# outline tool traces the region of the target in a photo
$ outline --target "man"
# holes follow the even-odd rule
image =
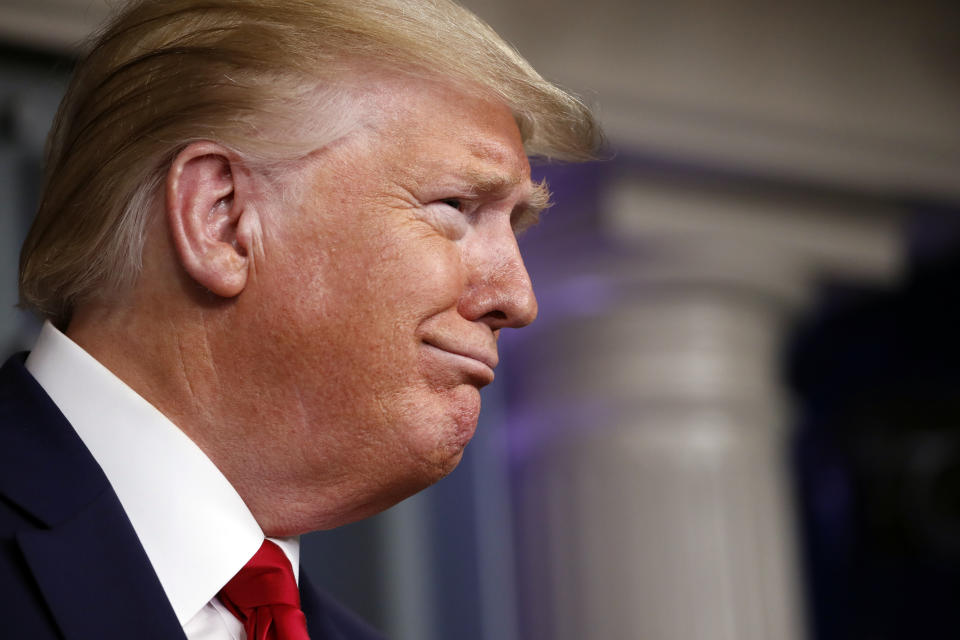
[[[455,467],[476,426],[480,388],[493,381],[499,330],[532,322],[537,305],[514,238],[547,204],[546,188],[531,182],[527,155],[574,160],[589,157],[598,137],[594,122],[582,103],[545,81],[478,19],[447,0],[193,0],[134,3],[115,18],[79,65],[52,132],[44,197],[21,257],[21,302],[48,319],[32,354],[13,357],[0,373],[0,558],[3,638],[307,638],[380,637],[298,576],[298,533],[337,526],[374,514],[433,483]]]

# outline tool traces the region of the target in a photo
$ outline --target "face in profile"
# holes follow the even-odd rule
[[[264,223],[264,259],[251,278],[262,313],[256,317],[273,340],[266,346],[272,403],[286,412],[284,442],[294,449],[288,473],[310,476],[304,486],[336,483],[365,507],[346,519],[366,516],[436,481],[456,466],[477,425],[481,388],[492,382],[498,361],[497,340],[501,328],[526,326],[536,317],[536,301],[514,235],[534,214],[542,194],[530,183],[529,166],[516,123],[507,107],[422,80],[395,82],[366,101],[369,115],[354,132],[314,154],[297,179],[299,195],[270,214]]]

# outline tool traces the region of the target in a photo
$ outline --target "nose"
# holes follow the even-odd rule
[[[469,320],[483,322],[495,331],[504,327],[515,328],[523,327],[533,322],[537,315],[538,307],[531,281],[523,261],[513,230],[508,226],[479,234],[468,251],[464,255],[469,273],[467,287],[459,302],[458,309],[461,315]]]

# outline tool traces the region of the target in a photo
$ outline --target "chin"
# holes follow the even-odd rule
[[[460,461],[464,449],[473,437],[476,431],[481,405],[480,391],[475,387],[470,385],[461,385],[452,391],[453,399],[453,409],[446,415],[450,423],[447,443],[449,452],[456,455],[456,461],[453,466]]]
[[[413,489],[412,494],[435,483],[453,471],[461,461],[466,447],[475,428],[475,424],[469,430],[469,436],[464,429],[457,429],[455,433],[436,443],[432,451],[426,453],[421,460],[415,481],[420,487]]]
[[[480,394],[474,386],[463,385],[443,394],[445,402],[431,415],[422,415],[420,425],[412,428],[420,430],[419,442],[414,445],[414,449],[421,452],[419,465],[421,469],[423,488],[439,480],[454,470],[461,460],[465,449],[471,440],[476,430],[480,407]]]

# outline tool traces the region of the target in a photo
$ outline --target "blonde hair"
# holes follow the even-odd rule
[[[437,78],[485,93],[511,107],[530,156],[566,160],[589,159],[599,143],[599,130],[588,109],[577,98],[544,80],[523,58],[477,17],[450,0],[147,0],[133,3],[111,20],[79,65],[58,113],[48,141],[46,179],[41,203],[20,258],[20,303],[65,327],[76,305],[132,285],[139,273],[149,214],[174,155],[193,140],[213,140],[232,148],[254,166],[301,157],[338,137],[349,109],[339,88],[363,64],[380,70]]]

